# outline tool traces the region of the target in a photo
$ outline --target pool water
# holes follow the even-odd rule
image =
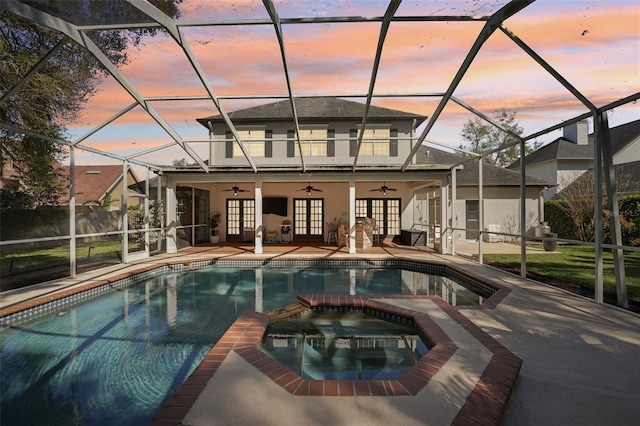
[[[382,319],[357,311],[341,312],[329,311],[317,312],[309,311],[299,315],[268,325],[260,349],[305,379],[326,380],[394,380],[398,378],[419,359],[427,353],[427,347],[417,334],[413,326],[403,323]]]
[[[248,310],[265,311],[285,306],[295,301],[297,293],[372,294],[434,294],[458,303],[477,303],[484,298],[445,278],[395,269],[239,269],[210,267],[197,270],[158,275],[84,303],[65,308],[61,311],[0,330],[0,425],[147,425],[156,412],[189,375],[242,311]]]

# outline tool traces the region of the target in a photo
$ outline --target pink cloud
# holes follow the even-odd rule
[[[505,23],[506,27],[528,44],[582,92],[599,105],[638,91],[640,82],[637,70],[640,56],[638,19],[640,6],[635,3],[595,2],[587,9],[560,8],[558,3],[537,2]],[[293,89],[296,94],[313,94],[365,93],[368,88],[380,23],[358,24],[284,25],[284,33]],[[483,47],[454,94],[488,114],[498,108],[514,109],[523,118],[547,114],[550,119],[557,117],[559,111],[574,111],[581,107],[570,94],[510,40],[498,30]],[[383,52],[376,87],[376,93],[441,92],[446,90],[482,27],[482,23],[393,22]],[[272,26],[231,27],[184,28],[186,39],[218,95],[264,94],[287,94],[279,47]],[[178,46],[169,37],[156,37],[132,53],[131,63],[121,71],[144,96],[175,95],[205,95],[206,91]],[[89,104],[81,120],[73,126],[91,127],[114,115],[134,100],[115,81],[105,81]],[[179,132],[186,130],[206,136],[195,122],[196,118],[217,113],[211,101],[152,103]],[[226,2],[190,2],[183,4],[183,20],[216,17],[267,16],[261,3],[254,1],[233,2],[235,10]],[[422,98],[418,99],[376,99],[375,104],[431,116],[439,99]],[[113,124],[130,125],[154,121],[138,106]],[[448,105],[441,118],[466,116],[466,112],[454,105]],[[247,103],[223,101],[224,108],[231,111]],[[315,12],[319,16],[334,10],[331,4]],[[277,7],[285,12],[285,4],[276,3]]]

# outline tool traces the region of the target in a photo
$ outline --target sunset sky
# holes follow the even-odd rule
[[[640,4],[637,0],[617,1],[538,0],[505,22],[504,26],[527,44],[598,107],[640,91]],[[571,94],[501,31],[497,30],[483,46],[454,93],[456,97],[488,115],[500,108],[516,111],[519,124],[530,134],[588,111]],[[293,95],[365,95],[368,89],[380,30],[380,22],[282,25]],[[485,22],[470,22],[392,22],[385,43],[373,94],[432,94],[445,92]],[[183,27],[184,35],[217,96],[255,95],[288,95],[282,60],[273,25]],[[120,70],[144,97],[202,95],[207,94],[180,48],[171,38],[161,35],[145,39],[144,44],[130,51],[130,63]],[[123,155],[129,155],[173,142],[142,108],[137,107],[83,142],[86,146]],[[280,18],[356,16],[373,17],[384,15],[388,2],[378,0],[330,1],[275,1]],[[230,1],[188,0],[180,6],[180,22],[269,19],[261,0],[238,0]],[[90,101],[80,120],[69,126],[72,141],[128,106],[134,100],[114,79],[106,78]],[[219,113],[210,100],[151,102],[184,140],[207,139],[207,131],[195,119]],[[404,0],[395,16],[450,15],[487,16],[498,10],[506,1],[448,1]],[[461,126],[474,116],[450,101],[427,138],[453,146],[459,146]],[[442,98],[428,96],[406,97],[374,98],[372,104],[431,116]],[[640,118],[640,108],[636,103],[610,111],[609,118],[611,127]],[[157,164],[171,164],[172,160],[189,156],[178,147],[158,151],[138,158]],[[222,100],[222,106],[227,112],[272,100]],[[78,153],[78,163],[104,162],[96,155]],[[204,143],[192,142],[191,146],[206,160],[207,154]],[[538,140],[548,142],[561,135],[554,132]]]

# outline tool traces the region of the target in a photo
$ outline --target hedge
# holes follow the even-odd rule
[[[640,194],[619,195],[618,202],[623,244],[626,245],[636,246],[640,245]],[[564,199],[553,199],[544,202],[545,218],[552,231],[557,233],[560,238],[577,239],[576,234],[576,226],[571,216],[563,206],[568,202]],[[603,207],[605,218],[603,221],[603,240],[608,243],[611,242],[610,234],[609,215],[608,207],[605,203]]]

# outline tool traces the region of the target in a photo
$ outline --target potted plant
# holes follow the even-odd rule
[[[543,235],[543,246],[545,251],[555,251],[557,246],[557,233],[552,233],[548,231],[545,231]]]
[[[219,213],[215,213],[209,220],[210,230],[211,233],[210,238],[210,242],[214,244],[218,243],[219,241],[219,233],[217,229],[219,225],[221,214]]]

